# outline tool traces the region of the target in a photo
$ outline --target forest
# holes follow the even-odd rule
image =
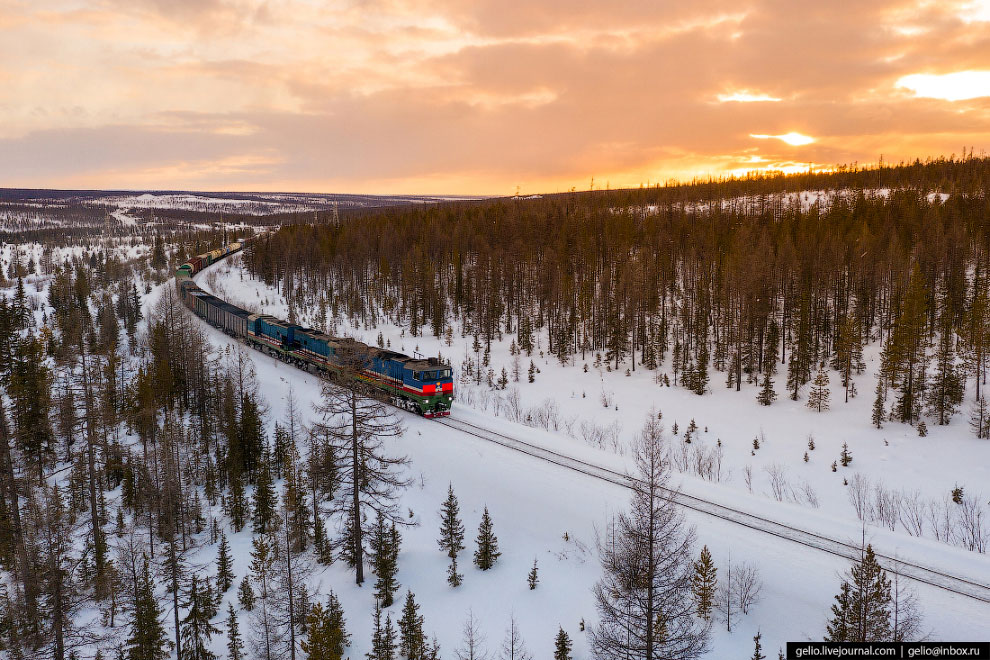
[[[246,350],[214,350],[201,323],[182,308],[167,279],[184,259],[233,237],[218,231],[144,229],[97,237],[91,227],[66,241],[85,244],[77,253],[43,249],[39,258],[16,258],[0,272],[7,293],[0,295],[0,606],[0,652],[15,658],[101,658],[211,660],[222,636],[229,658],[344,657],[349,640],[340,603],[332,591],[319,603],[307,581],[316,567],[343,561],[359,585],[370,567],[377,597],[372,658],[439,658],[411,590],[402,595],[396,577],[402,534],[413,516],[401,507],[407,457],[388,453],[382,440],[404,431],[385,406],[359,391],[326,387],[314,417],[298,407],[289,393],[287,412],[273,419]],[[344,315],[371,328],[386,319],[402,323],[411,335],[449,336],[455,326],[475,340],[477,356],[495,339],[511,336],[521,352],[533,353],[537,338],[561,364],[599,363],[612,370],[648,370],[702,396],[715,387],[757,386],[759,404],[772,405],[776,396],[814,397],[816,373],[832,369],[853,397],[864,345],[880,343],[884,361],[870,424],[949,424],[970,400],[972,432],[985,439],[990,423],[984,395],[989,335],[987,162],[970,157],[875,170],[713,182],[668,187],[378,209],[279,228],[263,236],[243,257],[249,270],[282,290],[297,309],[319,306],[328,327]],[[706,651],[713,612],[725,606],[727,626],[755,600],[759,576],[740,565],[719,596],[707,546],[695,563],[694,531],[666,507],[667,548],[650,562],[676,561],[676,575],[649,574],[650,599],[674,594],[679,612],[666,612],[667,633],[654,635],[657,610],[648,609],[642,644],[695,657]],[[919,632],[916,608],[897,624],[866,622],[862,592],[876,587],[886,608],[903,602],[865,550],[864,558],[844,581],[827,628],[829,639],[906,638]],[[645,425],[638,466],[655,484],[650,493],[634,492],[632,514],[619,520],[615,548],[631,542],[646,513],[664,505],[657,493],[670,468],[657,463],[663,433],[654,420]],[[441,507],[439,548],[452,590],[466,578],[457,556],[468,545],[452,487]],[[635,552],[602,553],[606,577],[595,597],[605,622],[646,596],[617,588]],[[472,570],[489,571],[501,555],[488,508],[484,508]],[[598,657],[622,657],[614,629],[588,629]],[[235,567],[229,537],[250,538],[250,564]],[[502,657],[525,658],[513,619]],[[571,639],[555,627],[556,658],[571,660]],[[126,258],[127,236],[146,240],[147,256]],[[472,614],[463,637],[471,654],[477,641]],[[791,192],[827,191],[810,205]],[[203,563],[197,550],[216,547],[216,558]],[[541,583],[534,560],[528,589]],[[394,622],[386,607],[405,601]]]
[[[530,355],[536,332],[563,365],[603,361],[612,369],[663,369],[662,377],[701,395],[715,387],[740,389],[743,382],[759,385],[758,402],[770,406],[779,395],[797,400],[822,367],[837,371],[847,397],[856,395],[864,345],[880,343],[884,368],[873,393],[872,423],[947,424],[962,410],[968,392],[974,434],[987,438],[989,430],[984,392],[990,325],[988,294],[990,206],[985,192],[990,174],[990,160],[970,156],[888,168],[710,182],[635,190],[606,191],[388,210],[337,223],[287,226],[261,240],[245,258],[252,273],[283,291],[293,309],[316,304],[320,320],[345,315],[369,328],[384,318],[407,327],[411,335],[449,333],[456,324],[484,347],[508,334]],[[814,203],[802,201],[800,190],[816,191]]]

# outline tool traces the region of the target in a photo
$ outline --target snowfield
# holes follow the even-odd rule
[[[454,416],[618,471],[630,468],[625,449],[651,408],[661,411],[669,432],[677,422],[679,436],[671,440],[672,449],[723,451],[718,482],[687,472],[674,474],[682,491],[856,544],[864,536],[878,551],[990,583],[990,558],[986,555],[859,521],[843,481],[858,475],[891,489],[942,502],[956,484],[986,500],[990,493],[990,442],[972,438],[964,411],[946,427],[930,426],[929,437],[919,438],[912,427],[890,422],[881,431],[870,426],[871,384],[878,360],[875,346],[866,351],[868,372],[856,378],[860,394],[846,405],[836,374],[832,374],[832,411],[817,413],[787,398],[778,382],[778,399],[770,408],[757,405],[755,384],[729,391],[714,371],[710,394],[700,397],[682,389],[657,385],[654,372],[594,369],[594,358],[563,367],[534,353],[536,383],[525,382],[530,358],[522,357],[522,380],[501,391],[457,382]],[[573,637],[576,658],[590,658],[586,635],[579,630],[581,621],[594,624],[595,611],[591,588],[600,575],[594,539],[613,513],[628,506],[626,489],[540,461],[407,413],[400,413],[407,428],[405,436],[390,443],[395,452],[409,455],[414,485],[403,496],[402,507],[411,509],[420,525],[404,530],[399,577],[402,587],[391,617],[397,618],[406,587],[413,590],[425,616],[427,634],[436,634],[446,659],[460,643],[461,626],[469,608],[480,620],[491,651],[497,649],[513,614],[535,659],[549,658],[558,624]],[[714,622],[712,658],[747,657],[758,629],[769,657],[787,641],[821,639],[828,610],[848,561],[696,512],[687,512],[687,520],[697,527],[698,543],[710,547],[722,577],[726,562],[755,564],[764,582],[761,601],[727,633],[724,622]],[[990,637],[990,604],[914,583],[931,639],[980,640]],[[339,562],[313,575],[313,585],[321,595],[333,588],[343,602],[352,638],[350,658],[362,657],[371,640],[372,581],[357,589],[351,572]],[[269,423],[282,419],[290,385],[305,411],[319,395],[318,378],[252,351],[263,393],[271,408]],[[285,319],[288,311],[282,296],[240,271],[237,256],[198,277],[200,286]],[[394,350],[452,357],[456,378],[472,340],[455,333],[452,346],[431,336],[411,338],[404,329],[387,324],[361,329],[338,324],[330,334],[350,334],[374,345],[380,332]],[[469,542],[459,561],[465,584],[455,590],[445,583],[447,560],[437,546],[439,508],[450,482],[459,499]],[[469,564],[482,507],[488,505],[503,554],[493,571],[481,572]],[[238,580],[247,571],[250,533],[230,534]],[[508,337],[492,346],[491,365],[497,377],[503,367],[512,372]],[[525,579],[535,557],[540,565],[540,586],[530,592]],[[854,462],[832,472],[843,443],[848,443]],[[208,336],[220,348],[237,342],[210,327]],[[510,421],[522,406],[522,421],[545,420],[541,429]],[[693,418],[699,430],[689,447],[682,436]],[[215,556],[215,545],[199,550],[204,562]],[[313,315],[303,310],[298,322],[313,324]],[[214,650],[223,651],[223,639],[214,637]],[[808,435],[814,435],[815,450],[808,451]]]

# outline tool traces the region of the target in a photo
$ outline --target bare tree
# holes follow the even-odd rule
[[[483,633],[481,632],[477,618],[473,615],[473,610],[469,608],[468,617],[463,624],[462,633],[462,642],[460,647],[455,650],[455,654],[458,660],[489,660],[491,656],[485,648],[485,643],[486,639]]]
[[[336,477],[348,496],[337,501],[335,512],[344,514],[345,535],[343,553],[345,559],[355,567],[355,579],[358,586],[364,582],[364,537],[379,512],[389,521],[401,525],[408,525],[410,521],[399,514],[398,495],[410,482],[398,473],[409,463],[407,457],[391,457],[384,448],[384,439],[403,435],[404,429],[388,405],[377,397],[378,392],[367,386],[358,377],[369,359],[368,347],[357,342],[346,342],[336,349],[342,372],[333,381],[323,383],[322,402],[315,408],[321,419],[316,428],[328,441],[337,462]]]
[[[666,461],[662,426],[652,410],[633,449],[638,475],[632,482],[633,492],[631,512],[617,516],[604,537],[598,539],[598,549],[605,576],[593,588],[601,621],[591,632],[592,648],[596,658],[637,657],[652,660],[664,657],[695,658],[704,653],[708,646],[709,626],[695,618],[691,585],[694,530],[686,527],[682,513],[669,501],[669,466]]]
[[[916,594],[900,576],[900,562],[895,562],[891,571],[893,577],[892,584],[891,625],[892,641],[899,642],[922,641],[918,638],[921,634],[922,615]]]
[[[503,642],[500,656],[500,660],[532,660],[532,657],[528,651],[519,631],[515,618],[513,615],[510,619],[510,624]]]
[[[738,609],[743,615],[747,615],[750,608],[758,602],[762,588],[762,582],[758,568],[751,564],[743,563],[735,567],[730,580],[730,589]]]

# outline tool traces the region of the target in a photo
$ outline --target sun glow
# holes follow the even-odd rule
[[[790,132],[785,134],[780,135],[750,134],[750,137],[758,139],[777,139],[793,146],[802,146],[815,142],[815,138],[795,132]]]
[[[754,93],[747,90],[740,90],[726,94],[718,94],[717,99],[720,103],[737,102],[745,103],[756,102],[778,102],[783,99],[763,93]]]
[[[896,83],[896,87],[911,90],[917,97],[934,98],[950,101],[958,101],[990,96],[990,71],[976,71],[970,70],[943,74],[913,74],[901,77]]]

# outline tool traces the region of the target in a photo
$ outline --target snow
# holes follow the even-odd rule
[[[851,201],[860,191],[845,189],[839,190],[810,190],[767,194],[769,195],[747,195],[721,199],[718,207],[723,211],[737,211],[743,213],[758,213],[764,208],[779,207],[783,208],[796,207],[805,212],[817,205],[823,212],[838,201]],[[714,204],[704,201],[673,203],[673,208],[696,213],[708,212]],[[654,215],[660,212],[661,206],[653,204],[634,207],[616,208],[615,212],[630,211],[647,215]],[[891,188],[876,188],[861,191],[867,198],[884,199],[890,198]],[[936,200],[943,204],[949,197],[949,193],[931,192],[926,195],[930,204]]]
[[[652,406],[661,409],[669,426],[676,420],[682,432],[693,417],[699,426],[699,442],[711,447],[721,437],[730,478],[716,483],[686,474],[675,475],[684,491],[847,541],[858,542],[864,529],[851,509],[842,480],[858,470],[898,488],[917,489],[939,498],[957,482],[975,491],[989,481],[990,443],[970,438],[963,414],[945,428],[932,427],[928,438],[917,438],[912,428],[891,423],[880,432],[869,426],[869,375],[859,376],[863,394],[845,405],[833,375],[832,411],[819,414],[783,397],[767,409],[755,404],[756,386],[745,385],[741,394],[724,388],[713,371],[712,393],[701,398],[682,389],[658,387],[651,372],[637,370],[634,375],[551,363],[536,352],[533,359],[541,369],[534,384],[516,384],[528,407],[552,398],[562,420],[578,419],[603,426],[617,422],[621,427],[616,452],[593,447],[564,433],[539,430],[494,415],[494,396],[489,395],[488,410],[472,410],[459,399],[454,416],[605,466],[626,470],[630,463],[622,451]],[[596,531],[629,502],[625,489],[548,464],[403,412],[407,433],[390,445],[411,458],[415,485],[403,495],[402,506],[413,510],[421,526],[404,531],[399,581],[417,594],[429,633],[437,635],[445,658],[459,645],[463,620],[469,607],[478,616],[493,651],[499,644],[513,613],[535,658],[549,658],[558,624],[575,639],[575,658],[590,658],[587,639],[577,625],[595,620],[591,587],[601,573],[594,548]],[[822,638],[827,611],[848,561],[695,512],[686,513],[689,522],[697,526],[699,544],[708,544],[723,575],[727,557],[759,566],[764,584],[762,601],[728,633],[716,622],[711,658],[748,656],[758,628],[768,654],[788,641]],[[925,585],[915,585],[933,639],[983,640],[990,632],[990,606]],[[990,582],[988,556],[868,525],[864,534],[882,551]],[[313,577],[322,594],[331,588],[341,597],[353,637],[350,657],[362,657],[371,638],[372,586],[357,588],[349,571],[339,562]],[[281,419],[290,384],[305,411],[319,394],[317,378],[252,351],[263,393],[271,406],[270,421]],[[468,533],[468,548],[459,561],[465,584],[453,590],[445,582],[446,559],[436,546],[439,507],[449,482],[455,487]],[[399,328],[386,324],[373,328],[338,327],[374,344],[380,330],[395,350],[452,356],[456,372],[468,340],[456,336],[452,348],[431,337],[410,337]],[[234,258],[214,269],[223,292],[241,300],[253,300],[267,312],[284,318],[287,308],[278,293],[241,274]],[[470,564],[474,533],[484,505],[490,510],[503,554],[494,570],[481,573]],[[771,500],[765,466],[785,465],[791,481],[808,481],[818,493],[822,507]],[[249,535],[232,535],[238,580],[246,571]],[[854,455],[853,467],[833,473],[829,467],[847,441]],[[507,339],[492,347],[492,368],[511,367]],[[534,558],[540,561],[540,586],[530,592],[524,580]],[[802,459],[808,432],[815,434],[816,449],[807,465]],[[747,463],[753,466],[753,494],[746,489],[741,473]],[[210,339],[221,347],[234,341],[210,327]],[[611,392],[618,407],[605,408],[599,401],[602,392]],[[758,455],[752,457],[752,437],[765,432]],[[877,365],[876,351],[866,352],[871,372]],[[212,558],[215,546],[201,551]],[[462,398],[467,388],[455,384]],[[392,607],[394,620],[402,604]]]

